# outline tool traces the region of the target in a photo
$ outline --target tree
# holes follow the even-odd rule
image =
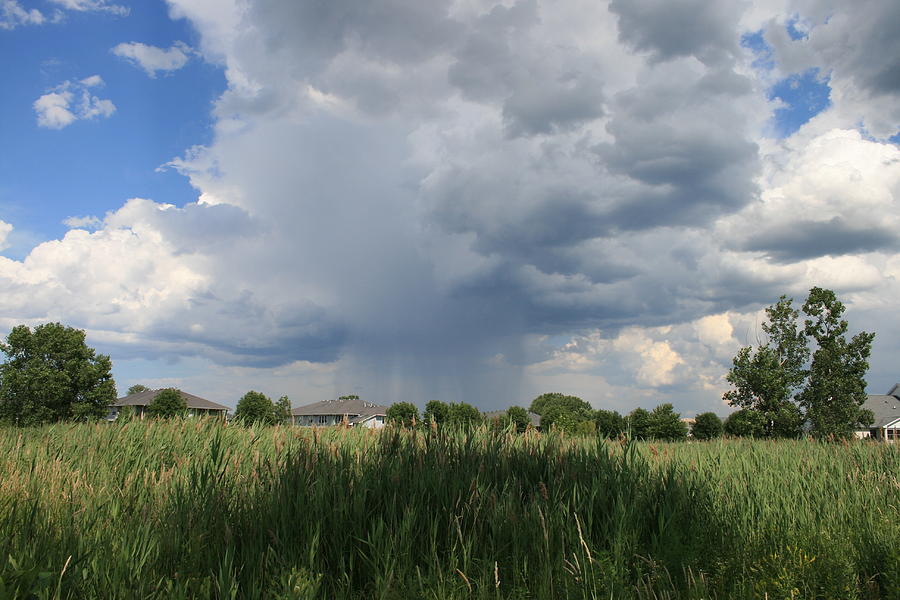
[[[423,414],[423,419],[425,423],[433,423],[437,425],[441,425],[445,423],[449,420],[450,412],[450,408],[448,404],[437,400],[432,400],[425,404],[425,410]]]
[[[397,425],[408,427],[413,427],[419,420],[419,415],[418,410],[415,405],[409,402],[400,402],[392,404],[387,410],[386,415],[388,422]]]
[[[676,441],[685,439],[687,436],[687,426],[680,419],[680,414],[674,412],[672,403],[664,403],[653,409],[649,416],[649,425],[648,432],[650,437],[657,440]]]
[[[531,422],[527,412],[523,407],[517,406],[511,406],[506,412],[506,422],[511,425],[514,425],[517,432],[520,433],[526,431]]]
[[[127,395],[131,395],[147,391],[151,389],[141,384],[135,384],[128,388]]]
[[[649,412],[642,408],[635,408],[626,418],[626,429],[630,434],[631,438],[636,439],[645,439],[649,438],[651,421]]]
[[[179,390],[175,388],[166,388],[159,392],[147,407],[147,411],[149,415],[155,418],[166,419],[185,415],[187,411],[187,406],[186,401]]]
[[[625,420],[618,412],[600,409],[594,412],[593,419],[596,425],[597,434],[605,438],[616,438],[625,431]]]
[[[698,440],[709,440],[717,438],[721,436],[723,432],[723,424],[721,419],[713,412],[707,412],[697,415],[691,428],[691,433],[692,437]]]
[[[0,349],[8,358],[0,367],[0,421],[21,425],[30,425],[71,419],[81,421],[100,419],[108,413],[108,406],[116,397],[115,383],[111,373],[111,362],[108,356],[97,353],[85,344],[85,331],[55,323],[36,326],[34,331],[24,325],[14,327],[4,343],[0,343]]]
[[[484,417],[476,407],[464,402],[452,403],[449,406],[448,423],[454,426],[464,428],[473,427],[483,423]]]
[[[796,411],[792,399],[794,394],[804,383],[806,376],[805,365],[809,358],[806,336],[798,324],[799,312],[792,308],[792,299],[782,295],[777,303],[766,309],[767,321],[761,326],[766,338],[755,351],[749,346],[740,349],[726,378],[736,388],[725,393],[724,398],[730,405],[759,412],[762,416],[764,425],[761,435],[766,437],[795,436],[797,432]]]
[[[235,416],[235,420],[239,421],[246,425],[252,425],[256,424],[267,425],[275,424],[276,420],[276,410],[275,406],[270,398],[262,393],[250,390],[239,401],[236,407]]]
[[[541,416],[541,428],[548,431],[553,426],[573,433],[580,423],[591,419],[593,412],[589,403],[577,397],[560,393],[546,393],[538,396],[532,402],[529,410]]]
[[[740,437],[760,437],[764,435],[765,431],[765,418],[761,412],[750,409],[741,409],[728,416],[723,425],[724,433],[731,436]]]
[[[808,317],[805,321],[805,334],[816,341],[817,347],[812,358],[807,386],[797,398],[806,411],[806,417],[811,424],[813,435],[820,438],[826,437],[845,438],[852,435],[853,429],[870,424],[871,413],[860,408],[866,399],[864,378],[869,366],[868,361],[875,333],[862,332],[847,340],[848,323],[841,318],[845,309],[832,290],[813,287],[802,310]]]
[[[292,409],[291,403],[287,395],[283,395],[274,405],[274,422],[277,424],[282,424],[290,422]]]

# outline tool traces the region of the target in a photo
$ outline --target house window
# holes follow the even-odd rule
[[[325,415],[319,415],[317,418],[317,422],[319,425],[323,425],[327,424],[329,418]]]

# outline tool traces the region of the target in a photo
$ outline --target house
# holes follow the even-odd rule
[[[506,417],[507,411],[505,410],[499,410],[495,411],[491,411],[483,413],[485,420],[489,423],[496,419],[501,420]],[[540,425],[541,419],[541,415],[527,410],[527,415],[530,422],[530,426],[539,432],[541,429]]]
[[[147,407],[163,389],[148,390],[129,395],[118,399],[110,405],[107,420],[112,421],[116,419],[121,411],[128,406],[132,408],[134,417],[143,419],[147,412]],[[186,403],[189,416],[216,416],[224,418],[230,408],[180,390],[179,391]]]
[[[857,438],[871,438],[891,442],[900,440],[900,384],[895,384],[886,395],[868,395],[867,399],[861,408],[869,410],[874,414],[874,421],[869,428],[854,432]]]
[[[303,426],[330,426],[345,423],[351,426],[374,428],[380,428],[385,426],[387,407],[363,401],[355,397],[345,397],[333,400],[327,400],[296,408],[291,411],[293,424]]]

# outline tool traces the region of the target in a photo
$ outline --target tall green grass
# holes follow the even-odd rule
[[[900,598],[900,450],[887,445],[733,441],[652,445],[480,430],[469,432],[276,428],[248,429],[214,422],[182,421],[169,423],[135,422],[124,425],[71,425],[0,431],[0,597],[84,598]]]

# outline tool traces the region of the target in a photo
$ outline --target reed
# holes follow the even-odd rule
[[[0,597],[50,598],[765,598],[899,598],[900,586],[900,448],[864,443],[726,440],[706,443],[651,444],[493,431],[315,430],[285,427],[245,428],[205,420],[0,429]]]

